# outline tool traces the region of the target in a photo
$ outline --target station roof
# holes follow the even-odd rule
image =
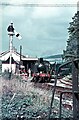
[[[0,60],[2,61],[6,61],[10,56],[10,51],[6,51],[1,53],[0,54]],[[12,56],[15,62],[16,61],[20,61],[20,53],[18,53],[18,52],[13,50],[12,52]],[[30,56],[27,57],[23,55],[21,55],[21,59],[24,61],[31,61],[35,60],[35,61],[39,59],[35,57],[28,57]]]

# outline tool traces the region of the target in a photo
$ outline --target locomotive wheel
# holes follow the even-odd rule
[[[37,77],[34,77],[34,82],[37,82],[38,81]]]
[[[50,82],[50,78],[48,78],[47,82]]]
[[[42,82],[42,78],[40,77],[39,76],[38,82],[41,83]]]
[[[50,82],[50,78],[48,76],[45,80],[45,82],[48,82],[46,83]]]

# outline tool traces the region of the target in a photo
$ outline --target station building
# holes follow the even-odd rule
[[[29,69],[33,70],[32,69],[34,65],[38,59],[39,58],[34,57],[30,57],[22,55],[19,55],[21,54],[16,51],[16,50],[12,50],[11,61],[12,72],[15,73],[17,73],[15,72],[19,70],[19,68],[25,68],[26,73]],[[2,72],[6,71],[7,69],[7,72],[10,68],[10,51],[7,51],[0,53],[0,59],[2,62]],[[20,59],[21,57],[21,61]]]

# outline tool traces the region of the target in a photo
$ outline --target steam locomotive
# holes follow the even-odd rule
[[[46,82],[50,82],[51,76],[50,72],[51,68],[51,66],[49,62],[44,60],[42,59],[44,58],[39,58],[39,60],[35,63],[33,72],[32,76],[33,76],[32,82],[41,82],[39,83],[43,82],[41,83]]]

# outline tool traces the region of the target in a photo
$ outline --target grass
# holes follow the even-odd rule
[[[19,76],[15,76],[13,75],[11,80],[5,79],[6,78],[5,76],[7,75],[4,75],[1,80],[2,84],[2,108],[1,106],[2,112],[2,117],[5,118],[5,117],[12,118],[12,117],[14,118],[18,118],[20,115],[20,117],[24,116],[23,117],[31,119],[32,118],[40,118],[47,119],[49,112],[51,97],[52,93],[50,89],[48,90],[37,87],[34,86],[34,83],[28,81],[26,82]],[[54,113],[53,110],[58,110],[58,111],[59,113],[59,109],[58,109],[59,105],[59,101],[55,100],[54,103],[54,105],[52,111],[52,115],[51,115],[54,119],[54,117],[58,117],[58,113]],[[69,116],[67,115],[71,112],[65,111],[66,116],[63,117]],[[42,85],[41,82],[40,84]]]

